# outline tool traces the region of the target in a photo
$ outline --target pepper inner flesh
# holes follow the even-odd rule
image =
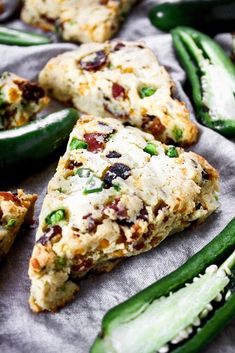
[[[227,70],[224,64],[220,59],[203,40],[187,33],[180,33],[180,37],[188,53],[192,59],[195,65],[198,69],[198,73],[201,81],[201,87],[202,101],[204,105],[208,110],[211,118],[213,121],[222,120],[235,120],[235,76]]]
[[[181,340],[183,330],[187,330],[193,325],[198,326],[199,317],[212,301],[220,295],[230,282],[229,274],[230,270],[235,264],[235,250],[230,257],[218,268],[215,264],[206,269],[205,274],[201,275],[185,286],[167,297],[162,297],[155,300],[134,318],[129,318],[118,325],[111,327],[108,336],[104,338],[104,346],[108,349],[107,351],[114,353],[154,353],[170,342],[177,343]]]

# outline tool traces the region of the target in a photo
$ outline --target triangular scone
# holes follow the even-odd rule
[[[79,42],[103,42],[111,38],[118,30],[121,23],[132,7],[136,2],[136,0],[67,0],[25,0],[22,14],[22,18],[25,22],[43,28],[41,29],[52,30],[58,29],[64,40]]]
[[[89,270],[109,271],[122,258],[137,255],[156,246],[169,235],[182,230],[195,221],[204,221],[217,207],[218,173],[208,162],[198,155],[173,146],[167,146],[155,140],[152,135],[143,132],[136,128],[124,125],[116,119],[108,118],[102,119],[91,116],[82,116],[71,134],[66,152],[60,160],[56,174],[49,183],[48,192],[42,207],[39,226],[36,237],[36,242],[30,262],[29,273],[32,283],[31,287],[30,304],[33,311],[37,312],[45,310],[55,311],[71,299],[79,288],[73,278],[84,276]]]
[[[19,230],[23,223],[31,223],[33,215],[34,205],[38,195],[32,194],[34,195],[26,194],[22,190],[18,190],[16,194],[9,192],[1,191],[0,194],[0,261],[8,253],[12,245]]]
[[[47,92],[59,100],[66,102],[71,102],[82,112],[103,117],[113,116],[123,122],[127,122],[146,131],[150,132],[159,140],[165,143],[175,142],[181,145],[189,145],[195,142],[197,138],[197,126],[190,120],[189,113],[184,103],[172,97],[172,90],[173,84],[167,72],[158,62],[153,52],[142,43],[132,42],[113,42],[101,44],[94,43],[81,45],[78,50],[67,52],[50,60],[40,74],[40,82]]]

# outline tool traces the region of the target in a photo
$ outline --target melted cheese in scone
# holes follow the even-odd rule
[[[190,145],[196,141],[198,131],[196,125],[190,120],[189,113],[184,103],[172,97],[173,84],[167,72],[158,62],[153,52],[142,43],[134,42],[117,42],[113,41],[102,44],[95,43],[81,45],[78,50],[67,52],[50,60],[40,74],[40,82],[47,92],[57,99],[66,102],[72,102],[76,108],[83,112],[103,117],[113,116],[123,122],[127,122],[133,125],[153,134],[156,138],[165,143],[174,142],[181,145]]]
[[[48,30],[53,30],[57,27],[65,40],[83,42],[103,42],[113,36],[117,31],[121,23],[131,8],[136,2],[136,0],[121,0],[119,1],[113,0],[32,0],[25,0],[21,18],[28,23],[42,28]]]
[[[132,256],[151,249],[156,246],[170,234],[180,231],[195,221],[202,222],[217,208],[218,174],[203,158],[192,152],[186,152],[182,149],[164,145],[151,135],[129,126],[125,127],[120,121],[110,118],[102,119],[91,116],[82,116],[71,134],[66,152],[60,160],[56,173],[50,182],[40,215],[40,222],[36,237],[36,242],[30,262],[29,273],[32,282],[30,304],[33,311],[55,310],[70,300],[79,288],[73,278],[84,276],[89,270],[108,271],[122,258]]]

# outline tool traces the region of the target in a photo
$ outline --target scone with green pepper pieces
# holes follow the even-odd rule
[[[45,94],[43,88],[39,86],[39,84],[35,82],[31,82],[10,72],[4,72],[0,77],[0,130],[4,130],[13,128],[21,126],[29,122],[34,116],[37,113],[47,106],[49,102],[49,98]]]
[[[6,192],[4,191],[0,192],[0,260],[4,258],[9,251],[14,241],[16,236],[20,229],[23,223],[31,223],[33,216],[34,205],[38,195],[32,194],[32,195],[24,193],[20,188],[17,193]]]
[[[78,50],[68,52],[50,60],[40,74],[39,82],[47,92],[57,99],[64,102],[72,102],[74,106],[83,112],[103,117],[111,116],[152,133],[154,137],[165,143],[175,142],[180,145],[190,145],[196,141],[198,132],[197,127],[189,118],[189,112],[184,103],[172,98],[173,83],[165,69],[158,62],[153,52],[142,43],[132,42],[117,42],[113,41],[102,44],[95,43],[81,45]]]
[[[117,31],[121,23],[131,8],[136,2],[136,0],[78,0],[25,0],[22,14],[22,18],[25,22],[50,31],[57,28],[65,40],[79,42],[103,42],[113,36]]]
[[[111,118],[102,119],[94,116],[82,116],[71,134],[66,152],[60,160],[55,176],[50,181],[39,219],[39,226],[28,272],[32,282],[29,304],[34,312],[46,311],[54,311],[72,299],[79,288],[75,280],[92,270],[101,271],[109,271],[123,258],[139,254],[155,247],[166,237],[187,227],[192,223],[204,221],[217,207],[218,173],[204,158],[192,152],[185,152],[183,149],[165,145],[155,140],[153,136],[133,127],[125,126],[118,120]]]

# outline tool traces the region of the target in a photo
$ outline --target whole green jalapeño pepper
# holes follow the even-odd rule
[[[150,11],[149,16],[151,23],[156,27],[164,31],[169,31],[178,26],[190,26],[210,34],[214,34],[220,32],[233,31],[235,22],[235,0],[179,0],[172,2],[166,1],[153,7]]]
[[[151,353],[155,352],[162,353],[191,353],[202,352],[202,349],[235,315],[235,217],[219,235],[178,269],[159,281],[148,287],[125,302],[110,310],[104,317],[102,323],[102,331],[93,344],[90,353]]]
[[[57,112],[31,122],[18,128],[8,130],[0,132],[0,169],[4,170],[18,167],[24,165],[33,163],[34,164],[55,152],[67,139],[74,125],[80,116],[75,109],[64,109],[64,110]]]
[[[172,31],[173,43],[179,58],[187,74],[187,77],[191,84],[192,96],[198,120],[208,127],[213,129],[225,136],[230,137],[235,137],[235,66],[219,45],[209,37],[193,29],[186,27],[177,27]]]
[[[12,45],[23,46],[27,46],[40,45],[47,44],[51,43],[51,39],[46,36],[36,34],[13,29],[6,27],[0,26],[0,44]]]

